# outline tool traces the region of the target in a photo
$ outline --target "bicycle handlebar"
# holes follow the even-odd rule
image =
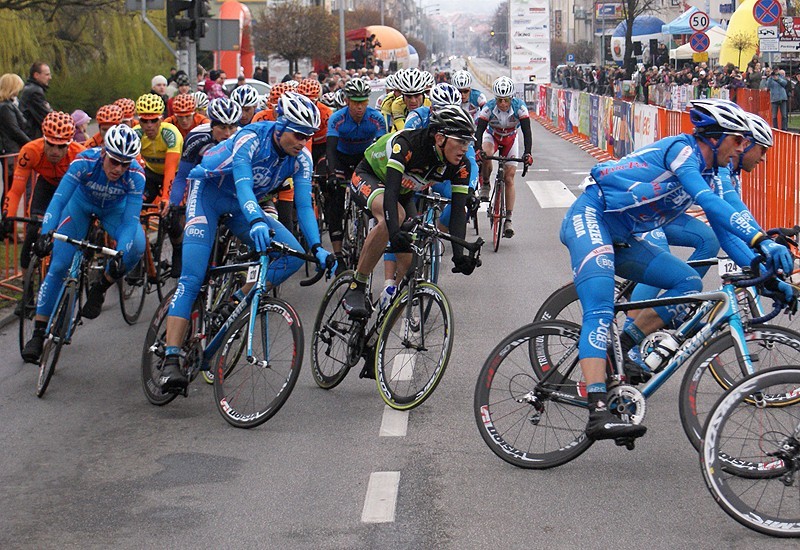
[[[281,242],[272,241],[268,250],[260,253],[255,251],[249,251],[233,258],[233,263],[246,265],[247,262],[255,264],[254,260],[271,252],[277,252],[296,257],[305,261],[309,261],[316,264],[317,260],[315,255],[296,250]],[[304,287],[313,285],[329,272],[336,260],[334,256],[330,255],[326,261],[325,269],[317,271],[314,275],[307,279],[301,280],[299,284]],[[275,232],[271,230],[273,237]]]
[[[114,257],[123,255],[122,252],[102,246],[96,245],[87,241],[77,239],[58,233],[54,233],[53,238],[72,245],[79,247],[79,248],[101,253],[108,256]]]
[[[524,163],[524,158],[518,157],[506,157],[491,155],[483,155],[480,157],[484,160],[494,160],[506,162],[519,162],[523,163],[522,177],[526,176],[529,166]]]
[[[29,217],[8,216],[3,219],[10,221],[28,223],[36,225],[42,225],[42,218],[37,216]]]

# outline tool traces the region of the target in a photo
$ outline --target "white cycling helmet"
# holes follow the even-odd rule
[[[277,121],[283,124],[283,127],[288,130],[310,135],[318,131],[320,124],[320,114],[318,109],[312,101],[304,96],[295,92],[288,91],[283,94],[278,102],[276,109]]]
[[[422,71],[424,87],[426,91],[430,89],[435,85],[435,78],[433,74],[427,71]]]
[[[436,108],[448,105],[460,105],[462,102],[462,96],[459,90],[451,84],[443,83],[438,83],[429,91],[429,98],[431,102],[431,108]]]
[[[394,73],[389,75],[388,75],[385,80],[385,86],[387,90],[393,90],[397,89],[397,81],[396,74]]]
[[[699,99],[691,101],[690,119],[695,128],[696,132],[709,134],[734,133],[745,135],[750,135],[751,129],[749,121],[744,110],[736,104],[727,100],[711,99]]]
[[[505,76],[502,76],[495,80],[492,87],[493,93],[495,97],[513,97],[515,88],[514,82],[510,78]]]
[[[132,128],[125,124],[121,124],[110,127],[104,137],[104,148],[107,154],[120,161],[127,162],[134,160],[139,155],[141,148],[141,142],[139,136]]]
[[[207,115],[211,122],[212,126],[215,124],[232,125],[239,123],[242,113],[242,107],[237,103],[231,99],[227,98],[215,98],[208,103]]]
[[[422,94],[425,90],[425,85],[426,79],[422,71],[415,68],[410,68],[399,72],[397,75],[397,87],[402,94],[409,95],[415,95]]]
[[[196,109],[206,109],[209,104],[209,99],[206,93],[202,91],[196,91],[192,93],[193,98],[194,97]]]
[[[259,96],[257,91],[253,86],[246,84],[238,87],[233,90],[230,95],[230,99],[241,107],[244,108],[257,106],[259,101]]]
[[[452,74],[451,80],[453,85],[460,90],[463,89],[467,89],[472,87],[472,76],[468,71],[464,70],[459,70]]]
[[[767,148],[771,147],[774,143],[772,130],[769,124],[761,117],[752,113],[746,112],[746,116],[750,124],[753,140],[754,142]]]

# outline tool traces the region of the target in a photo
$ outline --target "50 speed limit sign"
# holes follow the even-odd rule
[[[689,20],[689,24],[692,30],[696,31],[703,31],[707,29],[710,23],[709,15],[701,11],[697,11],[690,16]]]

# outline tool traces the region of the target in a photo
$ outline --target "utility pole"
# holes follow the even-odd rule
[[[339,28],[340,50],[340,66],[342,69],[346,69],[346,58],[345,35],[344,8],[344,0],[337,0],[338,4],[339,12]]]

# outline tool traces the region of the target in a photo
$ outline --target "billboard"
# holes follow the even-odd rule
[[[509,7],[509,59],[512,79],[519,84],[531,83],[544,84],[550,83],[550,9],[548,0],[510,0]]]

